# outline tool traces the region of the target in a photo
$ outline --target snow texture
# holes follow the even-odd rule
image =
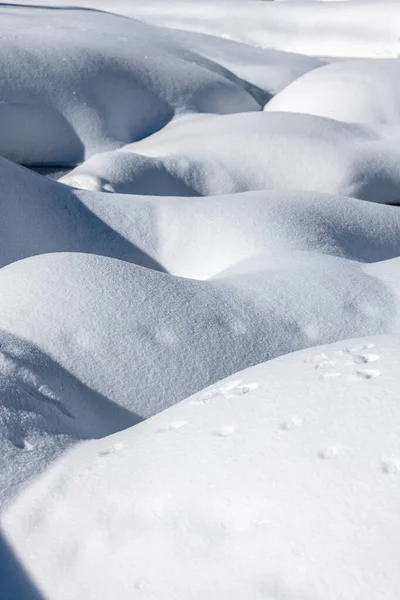
[[[400,348],[398,336],[368,337],[302,351],[252,368],[228,378],[138,426],[102,440],[86,442],[64,456],[17,501],[4,518],[4,530],[47,598],[57,598],[61,587],[66,597],[89,600],[100,598],[196,598],[313,599],[339,600],[344,590],[348,598],[397,598],[400,581],[398,542],[400,531],[399,504],[400,451],[399,438],[398,367]]]
[[[79,0],[74,7],[60,0],[0,4],[0,600],[167,600],[398,600],[400,581],[400,439],[399,435],[400,279],[400,2],[393,0],[171,0]]]

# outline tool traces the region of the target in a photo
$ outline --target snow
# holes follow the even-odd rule
[[[2,447],[12,469],[4,471],[3,503],[9,502],[22,482],[44,468],[52,454],[75,440],[101,436],[133,424],[156,413],[225,376],[243,368],[305,347],[361,335],[399,332],[400,293],[399,258],[365,265],[346,259],[311,252],[293,251],[276,255],[272,253],[242,262],[207,281],[184,279],[110,258],[80,253],[47,254],[16,262],[1,270],[0,322],[1,340],[0,366],[3,403]],[[18,465],[26,442],[34,457],[22,469],[13,463],[13,455]]]
[[[346,596],[368,600],[397,598],[400,581],[398,542],[400,532],[399,493],[400,464],[398,382],[399,340],[398,336],[368,337],[302,351],[240,372],[133,428],[104,439],[84,443],[62,457],[9,509],[4,519],[4,532],[46,598],[58,598],[61,588],[66,597],[81,599],[138,597],[148,599],[180,598],[201,599],[323,598],[333,600]]]
[[[259,110],[259,105],[241,86],[238,77],[182,47],[163,31],[136,21],[99,12],[72,10],[62,11],[38,8],[0,7],[0,34],[3,38],[0,65],[2,76],[0,87],[0,115],[2,126],[0,154],[24,164],[75,164],[91,154],[118,147],[127,142],[149,135],[170,121],[176,113],[223,113]]]
[[[399,518],[400,439],[399,435],[400,271],[400,87],[400,2],[393,0],[171,0],[79,0],[74,8],[62,0],[0,4],[0,600],[124,600],[128,598],[155,600],[397,600],[400,581]]]
[[[317,70],[296,80],[265,106],[265,110],[292,112],[297,112],[321,116],[351,123],[365,123],[377,129],[389,130],[396,129],[400,126],[400,87],[398,83],[400,72],[400,59],[385,60],[377,60],[348,61],[331,64]]]
[[[400,154],[396,135],[383,137],[381,133],[367,126],[347,123],[312,115],[267,111],[231,115],[199,117],[179,120],[154,135],[139,142],[127,145],[120,150],[95,155],[61,179],[64,183],[81,188],[123,193],[165,195],[212,195],[264,189],[296,189],[346,195],[365,200],[395,204],[399,201],[398,189],[400,182]]]
[[[315,56],[354,58],[395,58],[400,56],[400,3],[396,0],[367,0],[333,1],[300,0],[283,2],[255,0],[176,0],[169,2],[162,0],[114,0],[111,6],[108,0],[75,0],[74,5],[112,12],[158,25],[209,34],[261,47]],[[71,6],[70,0],[45,1],[52,6]],[[22,4],[43,4],[43,0],[21,0]]]
[[[373,262],[397,257],[400,252],[400,214],[396,207],[368,203],[351,198],[296,191],[259,191],[202,198],[141,196],[124,194],[110,194],[72,189],[37,175],[0,157],[0,172],[3,212],[0,227],[0,265],[4,266],[26,257],[55,252],[83,252],[115,258],[170,274],[197,279],[207,279],[239,262],[259,255],[299,250],[323,253],[358,261]]]

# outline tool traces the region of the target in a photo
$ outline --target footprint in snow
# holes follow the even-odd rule
[[[258,387],[259,383],[251,382],[243,385],[241,381],[233,381],[223,385],[218,388],[212,388],[207,390],[199,395],[189,403],[193,405],[206,404],[216,398],[221,396],[229,399],[238,396],[244,395],[252,391]]]

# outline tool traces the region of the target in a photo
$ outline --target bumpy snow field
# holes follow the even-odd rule
[[[399,600],[400,580],[400,0],[81,0],[77,2],[31,0],[0,3],[0,600]]]

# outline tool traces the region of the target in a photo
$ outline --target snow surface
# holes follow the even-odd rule
[[[400,126],[400,59],[383,60],[368,60],[346,61],[328,65],[316,71],[298,79],[284,90],[277,98],[272,100],[265,106],[265,110],[306,113],[352,123],[363,123],[390,131]]]
[[[4,516],[4,531],[46,598],[58,598],[61,588],[66,598],[90,600],[100,598],[191,599],[315,599],[336,600],[343,598],[370,600],[397,598],[400,581],[398,540],[400,533],[400,456],[398,384],[399,336],[367,337],[303,351],[248,369],[205,390],[136,427],[101,440],[86,442],[64,456],[25,493]]]
[[[399,132],[386,137],[368,126],[353,124],[311,115],[268,111],[230,115],[201,117],[179,120],[154,135],[116,151],[95,155],[60,180],[79,188],[139,194],[146,192],[157,195],[205,195],[222,194],[261,189],[297,189],[347,195],[365,200],[395,204],[399,203],[400,167]]]
[[[145,0],[113,0],[112,4],[107,0],[75,0],[73,5],[112,12],[158,25],[204,33],[234,40],[257,46],[316,56],[355,58],[367,57],[376,58],[392,58],[400,56],[400,4],[398,0],[355,0],[343,1],[291,0],[283,2],[255,0]],[[19,0],[19,4],[33,4],[57,6],[71,6],[71,0]]]
[[[400,271],[400,2],[387,0],[300,1],[219,0],[80,0],[73,8],[58,0],[0,5],[0,600],[125,600],[129,598],[155,600],[397,600],[400,581],[399,522],[400,439],[399,435]]]

